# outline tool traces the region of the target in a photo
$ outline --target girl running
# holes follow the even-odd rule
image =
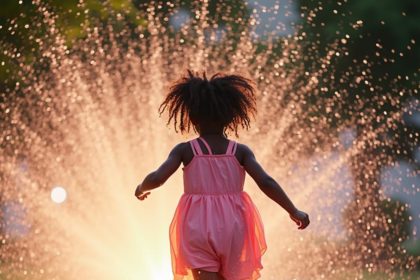
[[[297,209],[276,181],[266,173],[257,161],[251,149],[247,146],[228,139],[226,134],[229,130],[237,135],[238,127],[249,129],[250,119],[256,112],[254,90],[250,80],[238,75],[226,75],[216,74],[209,79],[189,71],[187,75],[173,85],[159,110],[161,114],[167,109],[169,116],[168,123],[174,122],[175,131],[188,132],[191,128],[200,136],[188,142],[178,144],[173,148],[165,162],[155,171],[149,174],[136,189],[135,196],[142,201],[149,195],[151,190],[160,186],[183,164],[184,193],[181,197],[170,226],[170,236],[172,267],[174,279],[183,279],[192,274],[195,280],[250,280],[259,279],[262,267],[261,258],[267,249],[263,225],[258,210],[247,193],[243,189],[246,172],[252,177],[260,189],[271,199],[277,203],[289,213],[291,219],[298,225],[298,229],[305,229],[309,224],[308,214]]]

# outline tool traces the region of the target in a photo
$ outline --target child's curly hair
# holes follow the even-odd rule
[[[252,81],[239,75],[225,75],[218,73],[214,75],[208,80],[205,73],[201,77],[198,73],[194,74],[191,70],[187,70],[189,75],[184,76],[171,87],[169,93],[158,109],[161,115],[167,108],[169,115],[167,125],[173,120],[175,131],[189,132],[192,124],[204,121],[216,122],[224,127],[224,134],[228,130],[235,132],[236,137],[239,124],[243,128],[248,129],[250,126],[250,117],[255,115],[256,111],[256,103],[254,94],[255,90]]]

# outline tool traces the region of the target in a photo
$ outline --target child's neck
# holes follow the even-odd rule
[[[203,132],[199,133],[200,137],[203,136],[214,136],[214,137],[216,136],[225,137],[223,133],[206,133]]]
[[[222,134],[201,134],[198,136],[212,139],[215,138],[213,139],[220,138],[227,138]]]
[[[211,122],[207,122],[205,123],[199,124],[197,128],[198,131],[200,136],[220,137],[221,137],[225,138],[224,131],[224,127],[221,125],[217,123]]]

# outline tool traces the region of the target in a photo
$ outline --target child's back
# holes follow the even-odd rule
[[[235,155],[237,143],[233,141],[228,142],[225,154],[213,154],[211,148],[202,136],[189,142],[193,157],[191,161],[184,167],[184,193],[181,198],[170,227],[171,250],[173,265],[173,270],[176,275],[185,275],[190,268],[204,268],[210,272],[218,272],[228,279],[254,279],[259,275],[258,271],[262,268],[261,257],[266,249],[263,226],[258,212],[247,193],[243,191],[245,172]],[[206,153],[204,153],[199,141],[205,146]]]
[[[173,120],[176,131],[189,131],[191,126],[200,134],[200,138],[175,146],[170,153],[167,160],[155,171],[149,174],[136,189],[135,195],[142,201],[149,195],[149,190],[159,187],[179,168],[180,164],[184,163],[184,193],[180,200],[170,227],[171,255],[175,279],[182,279],[191,272],[196,280],[222,279],[227,280],[253,280],[259,278],[259,271],[262,267],[261,258],[266,249],[263,226],[258,212],[250,198],[243,190],[245,172],[249,174],[265,194],[285,209],[302,230],[309,224],[309,218],[307,214],[297,209],[274,179],[267,174],[257,161],[252,151],[246,146],[226,139],[226,131],[231,130],[237,135],[238,126],[248,129],[250,122],[250,117],[256,112],[254,90],[248,79],[235,75],[224,76],[216,74],[208,80],[205,76],[200,77],[189,71],[188,77],[184,77],[174,85],[161,106],[161,112],[168,110],[169,116],[168,123]]]

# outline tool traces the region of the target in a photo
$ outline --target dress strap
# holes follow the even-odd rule
[[[203,142],[206,147],[209,154],[212,155],[213,154],[210,147],[206,141],[205,142],[204,138],[200,137],[198,138]]]
[[[237,147],[237,142],[234,141],[234,146],[233,147],[232,154],[235,155]]]
[[[236,151],[237,145],[238,144],[234,141],[230,140],[227,148],[226,154],[229,155],[234,155]]]
[[[199,144],[196,139],[189,141],[191,146],[191,148],[193,152],[194,156],[197,155],[201,155],[203,154]]]

